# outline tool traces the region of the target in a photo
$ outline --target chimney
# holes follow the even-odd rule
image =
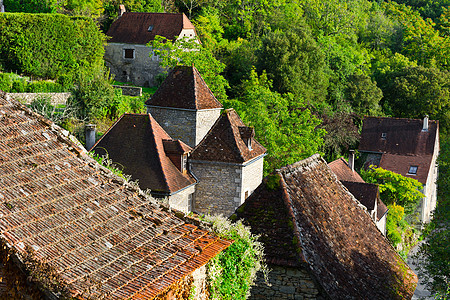
[[[94,145],[96,141],[96,125],[94,124],[87,124],[85,128],[86,146],[86,148],[89,152],[91,149]]]
[[[429,131],[428,130],[429,121],[429,117],[427,114],[424,118],[423,123],[423,127],[422,131],[425,132]]]
[[[123,15],[126,11],[126,9],[124,5],[122,4],[120,5],[119,6],[119,17]]]
[[[352,171],[353,173],[354,169],[354,152],[355,152],[354,150],[350,150],[349,153],[348,165],[349,167]]]

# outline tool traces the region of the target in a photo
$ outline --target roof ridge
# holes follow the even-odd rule
[[[244,162],[246,161],[239,146],[239,142],[236,137],[240,137],[240,134],[239,129],[237,124],[233,124],[230,118],[230,115],[233,113],[237,116],[242,123],[243,123],[236,111],[232,108],[230,108],[226,110],[225,114],[230,125],[230,127],[233,132],[233,139],[232,139],[236,148],[239,150],[239,156],[242,160]]]
[[[199,77],[200,81],[204,84],[208,91],[211,96],[216,103],[219,108],[223,107],[223,104],[216,98],[214,94],[209,87],[208,83],[207,85],[206,83],[198,70],[194,65],[192,65],[194,77],[194,84],[197,90],[197,84],[195,78],[196,74]],[[197,97],[196,98],[197,100]]]

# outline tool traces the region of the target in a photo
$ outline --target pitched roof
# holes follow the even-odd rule
[[[243,163],[255,158],[266,153],[266,149],[251,136],[251,148],[250,150],[244,140],[247,136],[249,130],[243,130],[242,127],[247,127],[234,109],[227,109],[218,119],[200,143],[196,146],[191,155],[191,158],[196,160],[213,161],[236,163]],[[246,133],[245,137],[241,136],[241,133]]]
[[[125,12],[120,18],[113,22],[106,35],[112,38],[108,41],[111,43],[144,44],[146,44],[154,39],[156,35],[162,36],[170,40],[174,40],[176,36],[180,35],[182,29],[196,29],[184,14],[158,13]],[[153,26],[150,32],[149,30],[149,26]]]
[[[360,182],[364,182],[364,181],[361,177],[356,171],[352,171],[348,165],[347,161],[341,157],[341,158],[329,163],[328,165],[331,169],[336,175],[338,179],[338,180],[345,181]]]
[[[93,151],[101,156],[107,154],[112,161],[123,168],[123,173],[131,175],[133,180],[138,180],[140,188],[149,189],[155,192],[172,193],[184,188],[195,183],[195,179],[188,173],[184,173],[179,170],[170,159],[168,155],[176,149],[180,154],[190,152],[192,149],[181,141],[171,139],[171,138],[150,114],[124,114],[111,127],[94,146]]]
[[[358,201],[362,204],[369,210],[374,210],[377,200],[378,196],[378,189],[379,191],[378,185],[369,183],[362,182],[340,181]]]
[[[395,155],[386,153],[382,155],[379,167],[386,169],[406,177],[412,178],[417,180],[423,184],[426,184],[427,179],[433,157],[432,155],[423,155],[419,156],[413,155]],[[411,166],[417,166],[417,174],[415,175],[408,173]]]
[[[318,154],[309,158],[278,170],[264,181],[237,211],[237,215],[250,225],[253,233],[261,234],[269,237],[263,240],[268,261],[276,262],[282,254],[277,247],[294,243],[299,254],[294,259],[292,249],[286,250],[289,255],[285,257],[293,264],[303,263],[323,289],[330,299],[411,299],[417,283],[417,277],[375,226],[366,210],[342,185],[332,173],[324,160]],[[280,232],[286,228],[286,220],[283,215],[289,216],[288,224],[291,236]],[[266,214],[272,214],[272,219],[253,217]],[[282,213],[279,209],[273,212],[272,208],[282,208],[286,211]]]
[[[193,66],[177,66],[172,70],[171,70],[166,78],[159,88],[145,104],[153,106],[169,107],[187,109],[208,109],[223,108],[222,104],[217,100],[201,76],[197,69]]]
[[[422,131],[423,125],[423,120],[413,119],[387,118],[385,117],[365,117],[363,121],[363,126],[359,148],[359,151],[368,151],[404,155],[432,155],[433,153],[438,131],[438,121],[429,120],[428,131]],[[381,136],[385,133],[385,139]]]
[[[13,100],[6,99],[5,94],[0,94],[0,212],[1,248],[13,251],[26,270],[47,268],[55,272],[55,278],[39,277],[33,278],[43,287],[48,280],[57,279],[61,288],[67,291],[70,297],[88,299],[95,298],[120,299],[134,297],[150,299],[164,291],[171,285],[206,263],[209,259],[228,246],[230,242],[219,238],[195,225],[188,219],[170,211],[133,185],[116,176],[85,154],[84,150],[71,141],[62,129]]]

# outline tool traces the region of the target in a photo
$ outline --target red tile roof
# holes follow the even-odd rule
[[[156,13],[125,12],[120,18],[113,22],[106,35],[112,38],[108,41],[111,43],[144,44],[146,44],[154,39],[156,35],[162,36],[172,40],[181,33],[182,29],[196,29],[184,14]],[[150,32],[149,30],[149,26],[154,26]]]
[[[432,155],[434,151],[434,147],[438,132],[438,121],[429,120],[429,124],[428,131],[422,131],[423,125],[423,120],[411,119],[403,119],[380,117],[365,117],[363,121],[363,126],[359,148],[359,151],[365,151],[405,155]],[[382,133],[386,133],[386,137],[382,138]]]
[[[67,291],[70,297],[79,298],[111,299],[140,298],[150,299],[163,292],[171,285],[192,272],[231,244],[192,223],[189,219],[171,212],[133,185],[116,176],[85,154],[84,150],[71,141],[60,128],[13,100],[7,100],[3,93],[0,98],[0,217],[1,246],[14,251],[20,262],[29,256],[41,263],[23,264],[25,269],[46,267],[55,272],[61,288]],[[44,276],[34,278],[42,288],[51,279]]]
[[[364,182],[364,181],[361,177],[356,171],[352,171],[348,165],[347,161],[342,158],[340,158],[328,164],[328,165],[331,169],[336,175],[338,179],[338,180],[345,181],[360,182]]]
[[[222,104],[217,100],[201,76],[197,69],[193,66],[178,66],[169,72],[168,76],[152,97],[146,101],[145,105],[156,106],[199,110],[202,109],[208,109],[223,108]]]
[[[268,260],[273,262],[284,258],[294,264],[304,263],[330,299],[411,299],[417,284],[417,277],[397,253],[377,228],[364,208],[342,185],[336,178],[323,159],[317,155],[278,170],[264,181],[237,211],[237,215],[250,225],[253,232],[269,237],[263,240]],[[295,243],[298,254],[294,259],[292,249],[279,249],[279,245],[290,245]],[[273,217],[258,218],[254,216],[269,214]],[[291,229],[286,228],[286,214],[288,218],[288,225]],[[286,212],[281,212],[281,206]],[[292,235],[287,235],[284,229]]]
[[[149,189],[155,192],[172,193],[180,190],[188,186],[196,183],[195,179],[188,173],[184,173],[179,170],[170,159],[165,149],[169,146],[169,152],[175,147],[182,153],[190,152],[192,149],[181,141],[171,139],[171,138],[150,114],[124,114],[119,119],[102,137],[93,148],[94,152],[101,156],[107,154],[112,161],[123,168],[124,174],[131,175],[133,180],[138,180],[140,188]],[[168,140],[173,141],[171,146],[166,145]]]
[[[386,169],[406,177],[412,178],[417,180],[423,184],[426,184],[429,172],[433,157],[432,155],[423,155],[419,156],[413,155],[395,155],[386,153],[382,155],[379,167]],[[415,175],[408,174],[410,166],[417,166],[417,174]]]
[[[247,134],[244,137],[240,134],[243,133],[248,134],[252,130],[243,130],[242,127],[246,127],[242,120],[234,109],[227,109],[219,118],[203,139],[196,147],[191,154],[191,158],[195,160],[214,161],[234,163],[244,163],[266,153],[266,149],[252,137],[251,140],[251,151],[248,147],[243,138],[248,138]]]

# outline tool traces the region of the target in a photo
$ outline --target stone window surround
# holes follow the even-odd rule
[[[123,50],[123,58],[127,60],[134,60],[136,57],[136,50],[135,48],[131,46],[132,47],[124,47]],[[127,57],[127,51],[129,51],[132,50],[132,57]]]

